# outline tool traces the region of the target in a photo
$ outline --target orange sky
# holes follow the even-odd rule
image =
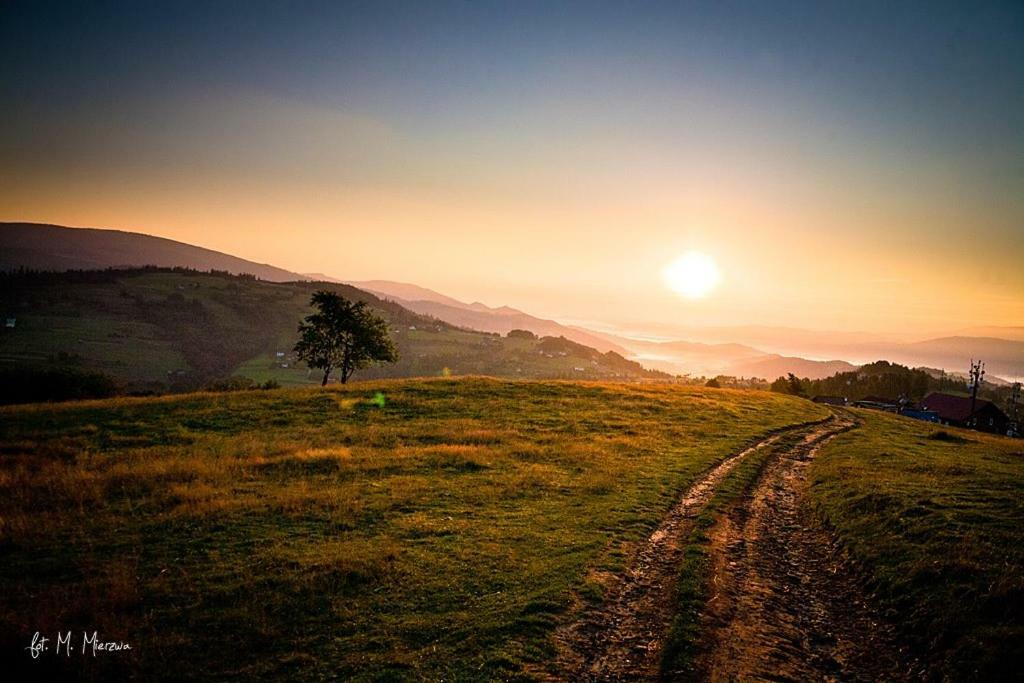
[[[1021,276],[1019,244],[982,244],[971,254],[969,235],[925,238],[902,226],[957,220],[951,208],[857,206],[849,199],[822,208],[804,188],[794,188],[785,196],[712,187],[681,192],[623,178],[614,190],[598,180],[589,187],[562,186],[562,197],[548,187],[536,192],[479,190],[474,194],[454,188],[366,188],[290,187],[257,179],[209,178],[139,187],[128,177],[117,179],[82,179],[52,197],[47,187],[2,196],[0,213],[8,218],[82,226],[114,227],[173,238],[302,272],[322,272],[344,279],[389,279],[412,282],[470,301],[511,305],[542,315],[640,328],[646,323],[787,325],[823,329],[912,332],[949,330],[973,324],[1014,325],[1024,321],[1024,281]],[[705,300],[689,301],[667,291],[659,276],[663,266],[688,248],[703,251],[718,260],[724,283]]]
[[[978,23],[975,65],[958,53],[940,54],[928,35],[915,44],[888,43],[870,33],[850,33],[848,17],[819,16],[823,52],[794,23],[765,25],[755,38],[705,26],[686,44],[653,16],[632,44],[603,39],[615,22],[501,31],[489,16],[456,17],[492,31],[504,53],[447,19],[398,39],[409,51],[384,53],[369,39],[342,55],[313,53],[299,40],[288,54],[271,54],[289,41],[239,43],[237,54],[228,51],[231,34],[211,44],[187,42],[190,23],[164,37],[182,47],[174,58],[204,60],[204,65],[154,62],[141,38],[120,53],[88,53],[58,71],[60,54],[17,41],[7,63],[20,70],[1,84],[17,105],[0,137],[0,219],[123,229],[168,237],[302,272],[323,272],[342,279],[391,279],[424,285],[461,299],[511,305],[536,314],[637,330],[668,326],[761,324],[921,335],[981,324],[1024,325],[1024,188],[1013,82],[1014,33],[995,35],[1002,18],[954,18]],[[688,301],[668,291],[659,276],[664,265],[691,248],[713,256],[722,270],[723,284],[704,300]],[[902,70],[903,57],[916,56],[928,74]]]

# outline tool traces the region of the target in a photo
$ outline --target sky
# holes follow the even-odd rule
[[[477,2],[335,2],[5,3],[0,6],[0,219],[123,229],[176,239],[301,272],[321,272],[345,280],[386,279],[416,283],[465,300],[514,306],[535,314],[636,332],[710,325],[770,325],[924,335],[975,325],[1024,325],[1024,3],[674,2]],[[721,283],[704,298],[687,299],[666,286],[661,273],[669,263],[693,250],[716,261]]]

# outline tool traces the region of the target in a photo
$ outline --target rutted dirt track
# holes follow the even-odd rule
[[[702,623],[703,643],[695,672],[689,672],[689,677],[719,681],[771,680],[775,681],[896,680],[908,678],[909,663],[897,647],[893,631],[871,609],[829,534],[816,523],[804,502],[808,484],[807,471],[813,457],[824,444],[840,432],[856,426],[850,417],[843,417],[826,433],[809,433],[801,443],[769,460],[751,497],[718,523],[712,535],[712,590]]]
[[[659,680],[662,648],[675,608],[675,588],[686,543],[698,514],[712,497],[718,485],[742,460],[759,449],[773,448],[751,498],[738,505],[714,528],[712,554],[713,573],[710,599],[702,623],[703,638],[695,670],[670,674],[673,679],[750,680],[892,680],[900,661],[890,632],[869,612],[853,579],[840,568],[829,535],[810,522],[803,504],[807,466],[820,447],[836,435],[855,426],[850,417],[839,417],[817,424],[789,429],[771,436],[720,463],[686,491],[655,532],[636,553],[627,572],[609,580],[604,601],[598,606],[581,607],[573,621],[556,634],[560,668],[566,680],[616,681]]]

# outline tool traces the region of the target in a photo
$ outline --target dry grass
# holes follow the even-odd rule
[[[141,646],[129,657],[62,670],[31,669],[36,674],[104,676],[127,673],[149,679],[224,676],[489,679],[515,677],[550,660],[549,634],[572,590],[584,587],[588,570],[621,567],[633,544],[652,529],[679,492],[701,472],[748,440],[776,427],[823,417],[823,409],[807,402],[772,394],[650,384],[619,385],[560,382],[514,382],[473,379],[377,382],[329,390],[296,390],[136,399],[0,409],[0,625],[5,649],[21,650],[35,630],[97,628]],[[383,409],[369,400],[380,390],[388,397]]]

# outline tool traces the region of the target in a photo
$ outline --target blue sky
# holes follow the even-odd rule
[[[879,315],[818,316],[818,324],[877,327],[892,319],[939,327],[950,314],[921,300],[925,292],[945,292],[943,280],[970,279],[971,301],[982,298],[985,321],[1020,315],[1006,306],[1024,293],[1018,264],[1024,255],[1024,5],[1018,3],[647,2],[259,3],[11,3],[0,8],[0,87],[7,123],[0,132],[0,179],[10,191],[0,205],[1,217],[126,228],[183,239],[300,270],[412,280],[464,296],[540,308],[547,314],[593,316],[615,290],[627,300],[655,285],[644,279],[663,251],[703,248],[723,262],[727,283],[719,306],[681,311],[708,324],[747,320],[765,308],[760,291],[785,304],[775,317],[799,323],[799,311],[829,303],[801,292],[800,283],[825,274],[813,264],[844,249],[846,265],[827,271],[850,287],[894,278],[915,288],[902,304],[878,289]],[[327,253],[274,242],[283,222],[306,242],[355,235],[345,250]],[[633,244],[621,282],[607,275],[623,250],[592,245],[592,237]],[[439,275],[417,257],[439,244],[449,244],[452,264]],[[536,277],[494,275],[495,261],[536,262]],[[566,250],[578,251],[577,279],[558,269]],[[680,314],[659,290],[651,316]],[[796,273],[757,259],[802,263]]]

